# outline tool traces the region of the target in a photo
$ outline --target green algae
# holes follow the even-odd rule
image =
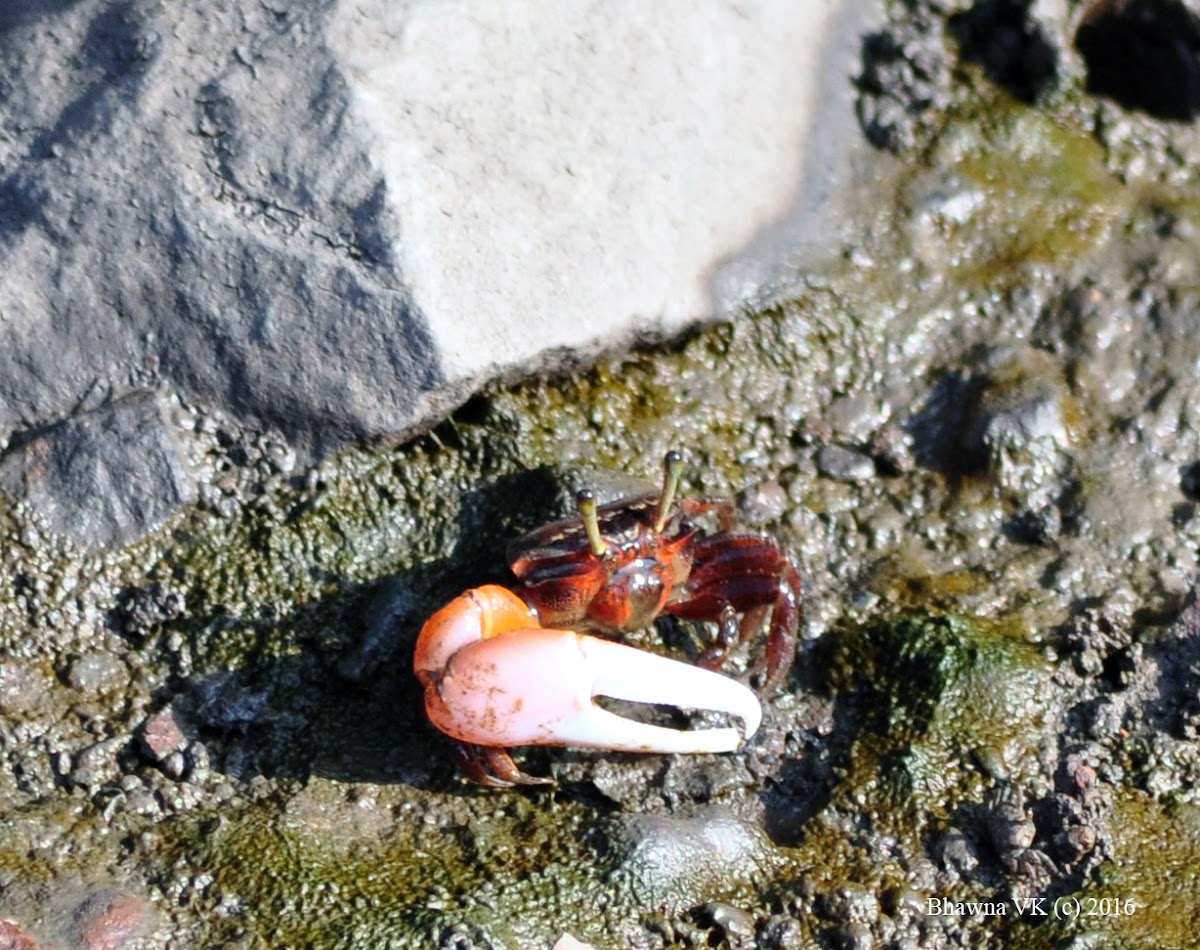
[[[1110,934],[1124,947],[1188,948],[1194,946],[1200,927],[1200,807],[1191,804],[1157,801],[1140,792],[1125,790],[1119,793],[1109,820],[1113,837],[1111,861],[1102,865],[1096,883],[1085,888],[1079,895],[1083,910],[1077,925],[1083,930]]]
[[[961,802],[982,802],[995,782],[1033,779],[1052,742],[1055,724],[1045,720],[1051,705],[1046,660],[1015,627],[939,614],[913,614],[839,633],[829,674],[853,709],[854,732],[828,809],[868,816],[872,830],[908,841],[917,849],[925,836],[958,822]],[[810,860],[830,884],[839,879],[870,880],[882,888],[905,885],[906,871],[898,862],[855,854],[848,864],[828,858],[846,847],[829,839],[842,833],[817,821],[800,843],[798,861]]]
[[[716,873],[701,860],[681,863],[663,885],[652,830],[633,829],[629,852],[605,846],[604,826],[591,809],[569,801],[481,795],[445,802],[432,795],[379,790],[365,810],[355,803],[352,788],[319,779],[294,795],[281,810],[275,802],[255,803],[200,822],[181,821],[172,830],[173,846],[192,869],[210,878],[209,899],[237,895],[224,929],[230,939],[251,931],[275,947],[425,947],[459,934],[500,950],[550,945],[565,932],[595,942],[598,947],[616,947],[614,934],[641,917],[688,907],[706,900],[746,900],[752,892],[748,880],[765,870],[760,852],[766,843],[755,838]]]
[[[968,285],[1013,286],[1023,280],[1031,265],[1068,262],[1103,244],[1128,212],[1132,193],[1107,169],[1104,150],[1089,131],[998,94],[974,106],[971,111],[954,119],[926,156],[932,168],[954,172],[971,189],[978,206],[974,213],[938,219],[944,240],[955,248],[952,260],[956,280]]]
[[[317,779],[282,810],[273,802],[256,803],[195,828],[177,828],[179,845],[190,864],[211,874],[217,891],[236,895],[242,910],[229,926],[262,934],[272,947],[428,946],[457,925],[468,921],[497,946],[518,946],[516,929],[548,935],[556,925],[551,919],[564,908],[529,906],[526,921],[506,922],[494,906],[505,892],[515,900],[525,878],[540,879],[547,863],[565,872],[563,849],[572,847],[581,861],[578,830],[583,814],[556,807],[554,826],[530,822],[529,805],[519,798],[435,811],[428,796],[381,795],[370,810],[379,810],[366,829],[355,803],[346,801],[347,787]],[[576,886],[564,872],[550,894],[566,895]],[[466,834],[469,821],[480,834]],[[595,906],[594,893],[585,905]]]
[[[999,778],[1013,778],[1034,770],[1047,742],[1049,726],[1044,714],[1051,708],[1048,664],[1037,649],[1012,627],[947,615],[924,614],[877,623],[840,635],[832,671],[834,680],[855,695],[861,719],[838,795],[908,837],[947,821],[953,802],[982,800],[986,788]]]

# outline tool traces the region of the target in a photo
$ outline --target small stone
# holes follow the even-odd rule
[[[704,916],[716,927],[723,931],[727,941],[743,940],[753,936],[755,927],[753,916],[745,911],[732,905],[714,901],[705,904],[701,909]]]
[[[878,917],[879,907],[875,894],[865,888],[850,886],[839,889],[827,897],[825,902],[827,915],[835,919],[845,921],[873,921]]]
[[[865,482],[874,479],[876,475],[875,464],[871,458],[859,452],[836,445],[824,445],[818,452],[816,459],[818,470],[827,477],[846,482]]]
[[[120,950],[131,945],[145,930],[149,915],[148,906],[144,900],[127,892],[91,896],[77,907],[73,915],[74,921],[75,946],[82,950]]]
[[[182,778],[186,771],[186,759],[181,751],[175,751],[166,756],[159,764],[163,772],[170,778],[178,780]]]
[[[763,929],[762,944],[765,950],[788,950],[795,947],[801,946],[805,935],[804,926],[797,920],[789,915],[779,914],[769,919]]]
[[[788,495],[776,480],[768,480],[747,490],[739,497],[738,506],[739,514],[744,524],[750,527],[760,527],[776,522],[782,517],[788,506]]]
[[[890,891],[886,896],[886,903],[885,908],[891,917],[914,916],[922,914],[927,906],[924,897],[909,887],[902,887]]]
[[[900,426],[895,424],[885,426],[876,433],[871,440],[870,453],[875,460],[878,468],[885,475],[897,476],[914,471],[917,465],[913,450],[913,436]]]
[[[205,745],[199,741],[190,743],[186,751],[185,756],[187,771],[191,781],[196,782],[208,776],[211,766],[211,761],[209,753]]]
[[[267,445],[264,452],[264,456],[273,471],[282,475],[289,475],[295,470],[297,458],[295,451],[288,444],[271,442]]]
[[[189,741],[182,728],[173,707],[168,706],[150,716],[145,722],[141,738],[143,749],[152,762],[161,765],[171,754],[180,753],[187,747]]]
[[[5,918],[0,918],[0,950],[40,950],[39,944],[15,922]]]
[[[42,675],[24,664],[14,660],[0,661],[0,715],[11,716],[33,710],[40,704],[46,693],[46,686]]]
[[[889,407],[865,392],[837,397],[830,404],[824,415],[825,421],[840,438],[849,441],[865,441],[882,425],[889,412]]]
[[[871,950],[875,944],[869,927],[860,922],[851,922],[839,929],[838,936],[838,944],[846,950]]]
[[[114,692],[126,685],[129,680],[129,672],[123,661],[111,653],[104,651],[92,651],[76,659],[69,668],[67,678],[71,687],[88,696],[100,696]]]
[[[568,934],[564,934],[554,945],[553,950],[593,950],[592,945],[585,943]]]
[[[116,756],[125,741],[119,738],[112,738],[93,744],[79,753],[67,777],[74,783],[81,786],[92,788],[115,780],[117,772]]]

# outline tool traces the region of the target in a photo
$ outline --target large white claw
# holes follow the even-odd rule
[[[485,746],[564,745],[627,751],[682,753],[734,751],[757,731],[762,717],[760,702],[751,690],[727,676],[620,644],[568,631],[528,628],[481,640],[459,650],[451,657],[427,699],[427,710],[436,727],[463,741]],[[720,728],[685,731],[661,727],[618,716],[592,702],[599,695],[630,701],[672,705],[688,709],[721,711],[741,719],[742,729]]]

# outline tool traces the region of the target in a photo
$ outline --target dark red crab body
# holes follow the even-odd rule
[[[737,639],[754,634],[770,612],[764,688],[774,687],[785,679],[794,657],[800,614],[801,574],[786,549],[769,537],[731,532],[732,506],[726,501],[674,500],[682,466],[678,453],[672,452],[667,455],[663,491],[622,499],[597,507],[590,491],[579,493],[579,516],[545,526],[522,537],[509,548],[510,567],[521,582],[520,594],[536,609],[547,627],[582,627],[614,635],[646,627],[662,612],[690,620],[715,621],[720,624],[717,642],[699,658],[701,666],[720,668]],[[695,519],[713,512],[722,529],[706,535]]]

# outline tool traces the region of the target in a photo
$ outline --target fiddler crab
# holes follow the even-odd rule
[[[418,634],[413,668],[425,691],[425,709],[432,724],[457,741],[456,756],[469,777],[490,787],[553,783],[521,772],[505,749],[512,746],[551,745],[657,753],[732,752],[755,733],[763,716],[758,698],[746,685],[717,672],[740,637],[755,635],[770,615],[762,688],[778,686],[792,666],[800,617],[801,576],[790,554],[771,538],[732,532],[732,502],[676,499],[683,459],[674,450],[666,455],[662,490],[598,506],[592,490],[577,493],[578,516],[536,529],[510,545],[509,564],[520,583],[515,591],[492,584],[466,591],[431,616]],[[662,613],[690,620],[717,621],[718,637],[692,665],[579,631],[615,635],[645,627]],[[624,718],[594,703],[595,696],[727,713],[741,720],[741,727],[677,730]],[[721,531],[707,535],[694,519],[715,512]]]

